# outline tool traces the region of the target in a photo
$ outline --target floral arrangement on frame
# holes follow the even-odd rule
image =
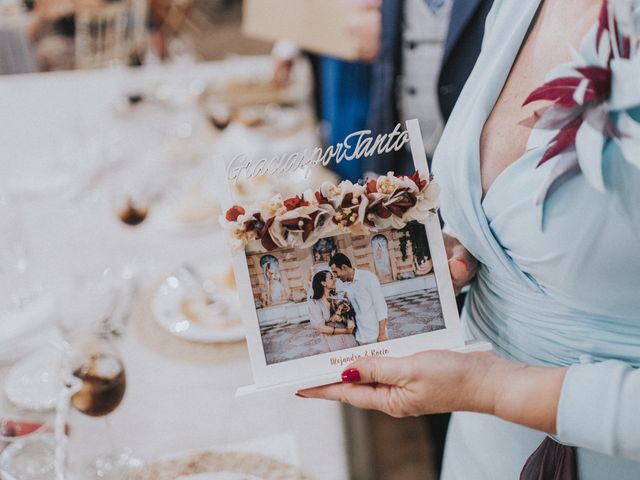
[[[435,215],[438,207],[438,187],[431,177],[417,171],[410,176],[398,176],[390,172],[375,179],[370,179],[354,184],[349,181],[343,181],[336,185],[326,181],[318,191],[308,190],[300,195],[285,199],[278,195],[259,206],[247,206],[233,205],[221,219],[221,225],[230,233],[233,249],[238,250],[246,247],[261,248],[270,251],[280,248],[301,248],[313,245],[321,238],[341,233],[366,234],[388,228],[401,229],[412,221],[425,222],[429,215]]]

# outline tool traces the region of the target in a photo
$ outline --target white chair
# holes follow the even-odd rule
[[[91,7],[80,7],[76,13],[76,25],[75,48],[76,68],[98,68],[115,64],[128,64],[131,56],[137,49],[143,49],[146,36],[146,25],[147,4],[146,0],[122,0],[117,2]]]

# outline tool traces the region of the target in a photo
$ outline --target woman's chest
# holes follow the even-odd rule
[[[595,190],[583,176],[579,175],[568,181],[542,204],[536,204],[536,197],[552,165],[534,170],[539,156],[534,153],[523,157],[521,161],[507,169],[492,188],[482,204],[491,233],[511,262],[543,291],[560,302],[580,310],[607,316],[627,317],[640,311],[640,297],[637,292],[640,279],[640,241],[628,217],[623,211],[615,194]]]
[[[544,83],[546,74],[558,65],[571,59],[571,49],[577,49],[583,37],[596,20],[598,9],[594,7],[575,15],[575,18],[568,18],[569,12],[566,8],[560,9],[553,0],[543,5],[513,64],[500,93],[482,129],[480,137],[480,163],[482,190],[484,195],[501,172],[525,153],[527,143],[531,130],[531,126],[527,119],[534,118],[537,110],[545,105],[538,103],[523,105],[529,94]]]

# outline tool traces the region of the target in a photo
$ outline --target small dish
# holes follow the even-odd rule
[[[205,343],[222,343],[242,340],[245,335],[240,313],[240,303],[232,279],[231,265],[225,263],[223,267],[203,269],[205,280],[208,286],[207,291],[203,289],[201,282],[191,274],[187,268],[181,268],[164,280],[156,292],[152,300],[152,311],[155,319],[161,327],[171,334],[186,340]]]
[[[61,353],[52,346],[46,346],[18,362],[11,369],[7,376],[4,388],[5,394],[11,403],[18,407],[34,411],[47,411],[55,408],[58,397],[64,386],[61,375]]]

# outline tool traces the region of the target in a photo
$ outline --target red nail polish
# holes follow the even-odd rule
[[[301,398],[309,398],[299,392],[296,392],[295,395]]]
[[[349,368],[342,373],[342,382],[347,383],[352,383],[359,382],[361,378],[358,370],[353,368]]]

